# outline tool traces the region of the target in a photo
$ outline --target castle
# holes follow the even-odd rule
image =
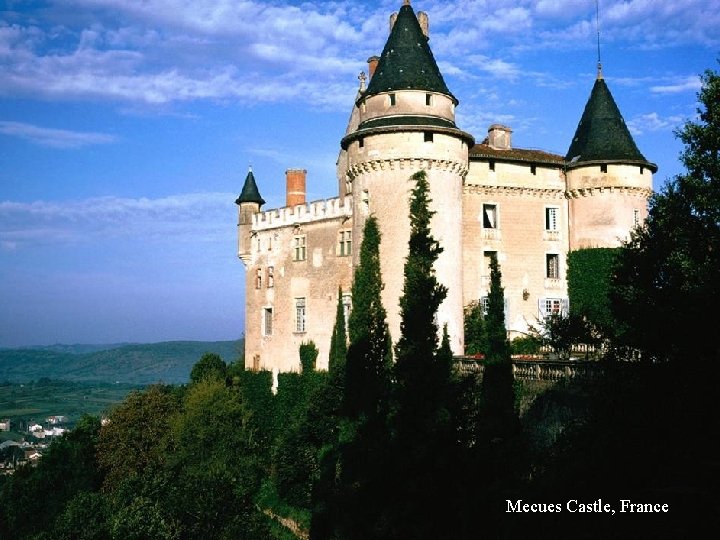
[[[421,169],[427,172],[434,215],[430,229],[444,250],[435,264],[438,279],[449,291],[436,316],[439,327],[447,326],[454,354],[463,354],[463,308],[474,301],[485,301],[489,288],[489,261],[494,254],[500,263],[506,302],[506,325],[511,336],[521,334],[545,315],[567,311],[566,255],[569,251],[589,247],[615,247],[628,237],[630,230],[645,219],[655,166],[640,153],[602,76],[600,69],[566,156],[512,147],[511,128],[494,123],[481,143],[457,127],[454,114],[459,102],[447,87],[429,46],[427,14],[415,13],[407,0],[390,19],[390,33],[381,56],[368,59],[369,81],[365,89],[363,75],[337,161],[338,197],[306,203],[306,171],[287,170],[286,207],[261,211],[264,202],[252,171],[248,173],[239,198],[238,254],[246,269],[245,362],[247,369],[299,370],[298,345],[312,339],[319,349],[318,368],[326,368],[339,291],[347,314],[351,308],[350,291],[366,217],[376,215],[382,236],[380,255],[384,289],[382,295],[392,339],[397,340],[400,326],[399,301],[403,285],[403,267],[408,249],[410,176]]]

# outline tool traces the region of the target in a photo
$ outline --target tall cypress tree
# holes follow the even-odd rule
[[[487,346],[486,357],[489,362],[509,362],[510,358],[510,349],[505,322],[505,307],[504,290],[501,283],[502,277],[496,254],[493,254],[490,261],[490,289],[488,295],[488,307],[485,319],[485,324],[487,335]]]
[[[459,390],[452,369],[452,358],[447,338],[439,349],[436,313],[447,293],[447,288],[438,282],[433,266],[443,249],[431,234],[430,225],[434,212],[430,210],[429,185],[425,171],[420,171],[410,178],[415,184],[410,197],[410,234],[408,255],[405,263],[403,295],[400,300],[401,316],[401,335],[396,347],[394,407],[391,419],[393,468],[388,475],[388,489],[393,492],[393,502],[386,508],[387,538],[455,538],[456,489],[460,463],[458,438]]]
[[[316,495],[311,531],[311,540],[348,539],[377,539],[378,519],[387,503],[388,494],[384,484],[388,443],[387,424],[388,397],[390,389],[391,350],[385,310],[381,301],[382,284],[379,251],[381,237],[376,218],[371,215],[366,222],[360,250],[360,262],[355,270],[352,291],[352,309],[349,320],[350,345],[346,353],[344,391],[341,410],[339,439],[334,449],[327,453],[321,465],[321,476]]]

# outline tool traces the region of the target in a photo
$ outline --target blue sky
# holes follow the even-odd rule
[[[244,270],[236,255],[236,199],[250,163],[268,208],[284,205],[284,170],[306,168],[310,200],[336,196],[335,160],[366,58],[381,51],[388,32],[388,17],[402,1],[162,0],[3,0],[0,7],[0,346],[72,343],[147,342],[178,339],[217,340],[239,338],[243,332]],[[457,124],[481,140],[492,122],[512,126],[514,146],[565,153],[594,82],[597,50],[594,0],[415,0],[412,7],[430,14],[431,46],[448,85],[459,101]],[[659,165],[654,187],[681,171],[673,130],[695,115],[700,72],[718,68],[720,16],[717,0],[600,0],[601,53],[605,78],[643,154]]]

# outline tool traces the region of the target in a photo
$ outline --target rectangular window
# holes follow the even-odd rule
[[[361,136],[358,140],[359,149],[364,147],[364,138],[362,137]]]
[[[638,209],[634,209],[633,212],[633,222],[635,227],[639,226],[640,224],[640,213]]]
[[[263,309],[263,335],[268,336],[272,336],[273,311],[272,307],[267,307]]]
[[[303,298],[295,298],[295,333],[306,333],[306,300],[303,296]]]
[[[432,94],[429,94],[429,93],[425,95],[425,100],[426,106],[431,106],[432,104]]]
[[[483,228],[487,228],[494,229],[498,228],[497,213],[497,205],[493,204],[483,204],[482,218],[483,220]]]
[[[491,171],[495,171],[495,162],[494,160],[490,160],[488,164],[489,166],[489,170]]]
[[[431,132],[424,132],[424,142],[433,142],[433,133]]]
[[[396,96],[394,93],[390,93],[389,96],[389,100],[390,106],[395,106],[396,104]]]
[[[255,284],[255,288],[259,290],[262,286],[262,269],[258,268],[256,271]]]
[[[488,296],[484,296],[480,298],[480,303],[482,307],[482,311],[483,315],[487,315],[488,314],[489,306],[489,298]]]
[[[293,261],[302,261],[306,260],[306,236],[304,235],[293,236]]]
[[[541,318],[545,318],[554,315],[565,315],[568,310],[568,303],[567,299],[557,298],[541,298],[539,301],[539,313]]]
[[[607,173],[608,169],[607,164],[602,164],[601,163],[600,168],[601,173]]]
[[[267,266],[267,287],[270,288],[274,287],[274,268],[273,266],[269,266],[268,268]]]
[[[350,230],[339,231],[338,248],[338,256],[350,256],[352,252],[352,231]]]
[[[553,279],[559,279],[560,275],[559,267],[560,261],[559,254],[546,254],[546,277]]]
[[[537,169],[536,165],[531,165],[530,170],[531,168],[531,173],[532,175],[536,175],[537,173]]]
[[[548,231],[558,231],[558,207],[546,207],[545,210],[545,229]]]

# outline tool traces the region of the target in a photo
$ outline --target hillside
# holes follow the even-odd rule
[[[195,362],[206,352],[218,353],[228,364],[242,358],[243,340],[211,342],[187,341],[177,341],[148,344],[134,344],[110,345],[106,347],[81,345],[57,345],[53,346],[11,349],[0,349],[0,382],[26,382],[45,378],[72,381],[115,382],[132,384],[171,383],[184,383],[188,381],[190,371]]]

